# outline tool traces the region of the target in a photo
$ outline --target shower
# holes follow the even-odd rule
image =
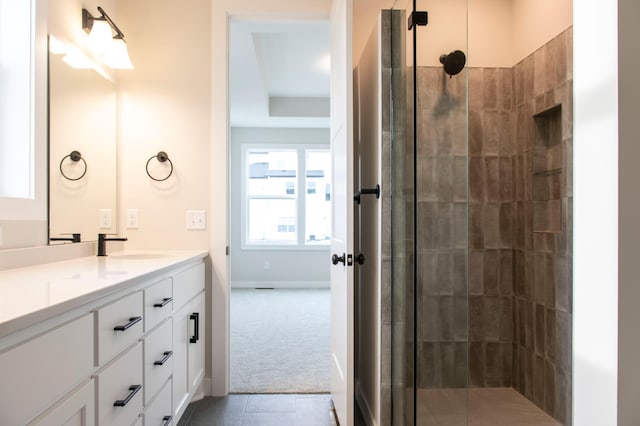
[[[459,50],[455,50],[448,54],[444,54],[440,55],[439,60],[441,64],[443,64],[444,71],[451,77],[458,74],[463,70],[466,63],[466,57],[463,51]]]

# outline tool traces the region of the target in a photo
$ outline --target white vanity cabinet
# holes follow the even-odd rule
[[[179,418],[193,398],[204,377],[204,329],[205,317],[204,280],[204,268],[201,264],[199,267],[190,269],[174,276],[174,305],[176,309],[173,315],[174,337],[173,401],[174,409],[174,418]]]
[[[201,385],[204,375],[204,326],[205,314],[203,253],[147,273],[117,284],[115,290],[94,297],[85,297],[69,310],[57,310],[55,314],[12,333],[0,334],[0,422],[2,426],[27,425],[83,425],[88,426],[175,425]],[[0,321],[0,333],[7,324]]]

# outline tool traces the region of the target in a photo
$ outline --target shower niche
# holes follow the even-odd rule
[[[533,233],[551,233],[556,234],[562,232],[562,204],[561,185],[563,176],[562,139],[562,107],[558,105],[537,114],[533,117],[535,125],[535,133],[533,159]]]

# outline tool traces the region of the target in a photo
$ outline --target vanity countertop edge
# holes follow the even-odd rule
[[[201,261],[209,255],[206,250],[150,251],[129,251],[115,252],[105,257],[93,256],[0,271],[0,339],[68,312],[94,301],[155,278],[159,279],[169,271],[191,263]]]

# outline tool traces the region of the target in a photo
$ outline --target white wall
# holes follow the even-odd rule
[[[230,142],[231,153],[230,188],[230,278],[232,287],[316,287],[329,285],[329,245],[320,249],[285,250],[277,249],[271,250],[243,249],[241,238],[241,202],[242,161],[241,144],[297,144],[304,143],[324,145],[329,149],[329,129],[290,129],[268,128],[232,128]],[[264,269],[264,262],[269,262],[270,266],[268,270]]]
[[[193,0],[187,8],[183,3],[168,0],[118,0],[119,17],[116,22],[124,34],[135,70],[124,70],[119,73],[119,91],[118,116],[119,123],[118,182],[119,232],[130,239],[124,244],[127,249],[206,249],[222,251],[212,269],[209,264],[206,271],[207,313],[211,313],[212,286],[216,284],[218,270],[226,271],[224,248],[209,246],[211,234],[219,235],[225,228],[226,217],[217,215],[210,210],[212,196],[224,198],[225,181],[212,180],[212,175],[220,169],[211,166],[212,136],[211,120],[212,114],[211,69],[212,47],[211,6],[208,0]],[[161,150],[167,152],[174,166],[173,174],[166,182],[154,182],[146,175],[145,166],[147,160]],[[186,210],[207,210],[207,230],[186,230]],[[139,229],[125,229],[124,212],[132,208],[138,209]],[[211,350],[206,352],[205,392],[212,381],[224,381],[224,375],[211,377]],[[213,342],[210,332],[211,327],[207,327],[207,342]],[[209,314],[206,322],[212,323]],[[221,146],[225,142],[215,141]]]
[[[613,425],[617,423],[617,384],[619,373],[618,364],[618,137],[617,12],[616,3],[596,0],[580,0],[575,2],[574,51],[574,221],[574,280],[573,369],[574,424],[582,426]]]

